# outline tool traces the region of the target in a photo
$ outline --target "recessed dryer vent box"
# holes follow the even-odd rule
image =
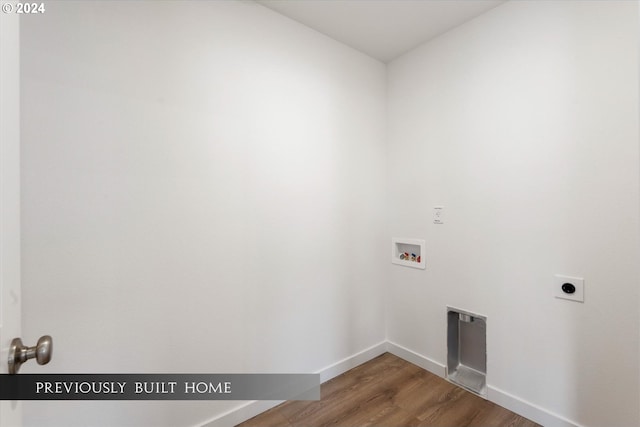
[[[402,238],[392,238],[392,263],[404,266],[423,269],[427,268],[424,256],[425,250],[425,240]]]
[[[486,317],[451,307],[447,307],[447,347],[448,351],[447,360],[447,379],[452,382],[483,397],[486,397]]]

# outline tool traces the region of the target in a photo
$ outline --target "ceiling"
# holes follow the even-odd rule
[[[265,6],[381,61],[387,62],[429,40],[505,2],[507,0],[255,0]]]

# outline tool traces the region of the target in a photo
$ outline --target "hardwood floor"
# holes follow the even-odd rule
[[[321,401],[292,401],[286,402],[239,425],[239,427],[281,427],[302,426],[306,427],[327,426],[352,427],[377,426],[392,427],[464,427],[468,426],[487,427],[509,426],[536,427],[535,423],[462,389],[423,369],[389,353],[386,353],[321,385]]]

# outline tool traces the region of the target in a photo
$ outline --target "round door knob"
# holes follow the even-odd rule
[[[20,368],[20,366],[28,360],[35,358],[38,364],[41,365],[47,364],[52,358],[53,345],[51,336],[45,335],[39,339],[36,346],[30,347],[24,346],[20,338],[14,338],[11,343],[8,360],[8,370],[9,374],[17,374]]]
[[[36,360],[39,365],[44,365],[48,363],[51,359],[52,353],[52,349],[53,345],[51,336],[45,335],[40,338],[37,343],[36,348]]]

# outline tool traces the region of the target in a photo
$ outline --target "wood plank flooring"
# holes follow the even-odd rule
[[[323,384],[321,384],[321,401],[292,401],[286,402],[243,423],[238,427],[291,427],[295,426],[314,427],[326,426],[349,427],[381,426],[388,427],[507,427],[539,427],[537,424],[462,389],[423,369],[389,353],[386,353]]]

